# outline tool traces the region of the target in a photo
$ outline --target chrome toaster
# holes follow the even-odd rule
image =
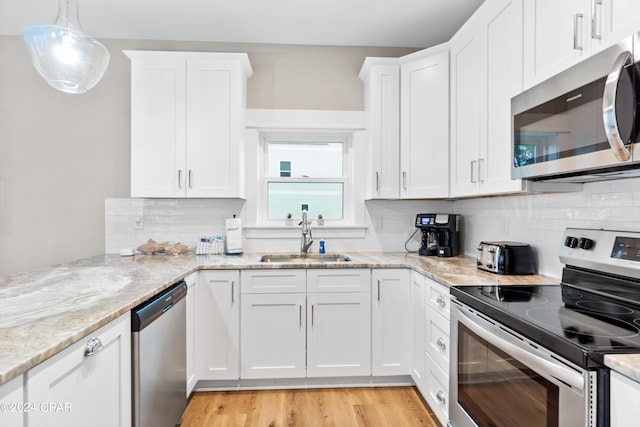
[[[529,244],[516,242],[504,241],[496,241],[492,242],[481,242],[477,249],[477,268],[497,274],[511,274],[516,275],[535,274],[536,270],[533,250]]]

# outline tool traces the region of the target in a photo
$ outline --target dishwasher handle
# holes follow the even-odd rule
[[[161,292],[133,309],[132,314],[131,326],[133,332],[139,332],[158,318],[169,311],[175,304],[186,296],[187,292],[187,283],[183,280]]]

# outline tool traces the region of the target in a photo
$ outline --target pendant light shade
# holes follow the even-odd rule
[[[29,52],[34,66],[38,72],[48,84],[56,89],[67,93],[78,94],[85,93],[96,85],[104,75],[110,59],[110,53],[103,44],[83,32],[80,26],[78,18],[78,0],[59,0],[59,12],[56,21],[51,25],[38,25],[27,28],[22,34],[23,41]]]

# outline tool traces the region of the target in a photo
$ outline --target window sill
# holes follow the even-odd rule
[[[245,237],[249,239],[284,239],[299,238],[301,234],[301,227],[296,225],[287,226],[283,225],[278,226],[274,225],[262,226],[256,225],[244,226]],[[365,238],[367,227],[363,225],[341,226],[312,226],[312,232],[314,239],[331,238]]]

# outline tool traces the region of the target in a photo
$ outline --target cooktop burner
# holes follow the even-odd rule
[[[603,363],[604,354],[609,353],[640,352],[640,308],[607,299],[599,295],[562,285],[539,285],[531,286],[512,285],[508,286],[472,286],[452,288],[451,293],[461,301],[496,320],[581,366],[586,367]]]

